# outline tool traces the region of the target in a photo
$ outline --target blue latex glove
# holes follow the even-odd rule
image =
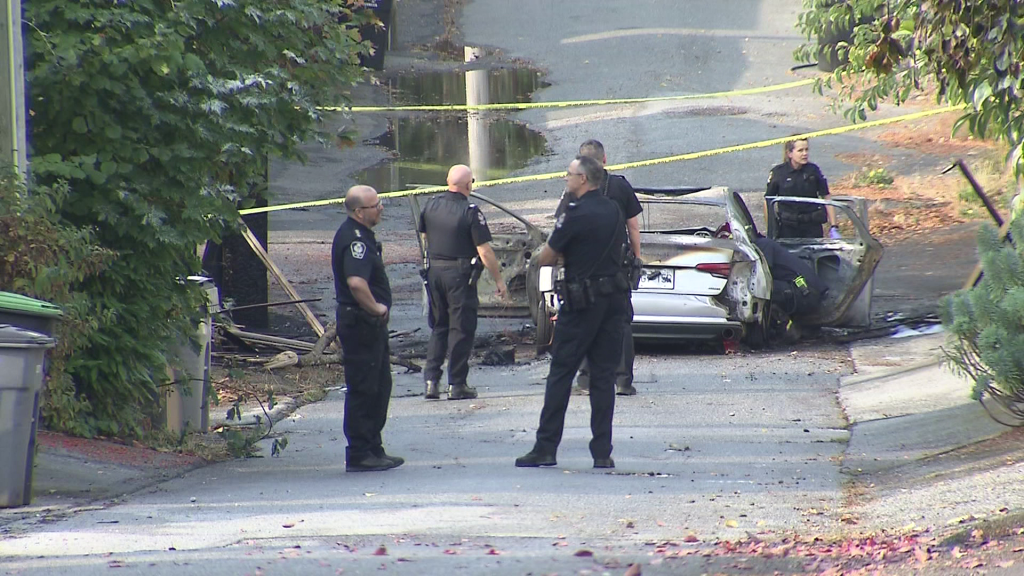
[[[842,236],[837,226],[832,226],[829,231],[829,235],[831,239],[840,239],[843,237]]]

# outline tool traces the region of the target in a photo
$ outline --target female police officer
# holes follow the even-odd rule
[[[783,162],[770,170],[765,197],[785,196],[829,199],[830,195],[827,181],[818,166],[809,162],[809,145],[807,139],[798,139],[785,142]],[[792,238],[822,238],[822,224],[828,222],[831,237],[838,238],[838,232],[834,210],[830,205],[823,210],[821,206],[797,203],[777,202],[775,206],[779,225],[776,229],[775,237]]]

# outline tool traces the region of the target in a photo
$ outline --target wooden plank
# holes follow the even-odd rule
[[[972,272],[967,281],[964,285],[962,289],[972,289],[979,282],[982,275],[982,263],[979,261]],[[1009,233],[1009,229],[1011,221],[1006,221],[999,227],[999,238],[1001,241],[1005,241]]]
[[[240,221],[242,225],[242,233],[247,242],[289,296],[294,300],[302,300],[302,299],[285,277],[278,267],[273,263],[268,254],[263,248],[258,239],[244,222]],[[300,302],[295,304],[303,316],[319,337],[323,336],[325,329],[315,316],[312,311],[305,302]]]
[[[259,344],[273,345],[307,352],[313,350],[315,344],[297,340],[272,336],[244,331],[228,326],[221,326],[229,333],[247,342]]]

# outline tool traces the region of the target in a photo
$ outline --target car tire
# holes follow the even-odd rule
[[[554,323],[543,302],[540,302],[538,307],[534,313],[534,320],[536,328],[535,341],[539,353],[547,350],[551,345],[553,338]]]
[[[535,343],[538,353],[545,352],[552,343],[554,326],[551,315],[548,311],[539,289],[539,264],[534,258],[528,267],[527,288],[527,296],[531,317],[536,328],[535,335]]]

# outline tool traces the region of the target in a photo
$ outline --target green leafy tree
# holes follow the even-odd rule
[[[1024,141],[1024,82],[1024,3],[1019,0],[804,0],[797,26],[812,42],[803,45],[795,54],[798,60],[811,61],[834,53],[842,63],[830,77],[817,84],[819,92],[825,87],[838,89],[838,102],[849,103],[844,113],[851,121],[862,120],[882,102],[903,103],[915,92],[930,84],[936,86],[937,102],[966,106],[965,113],[955,126],[955,130],[966,124],[975,136],[996,138],[1007,143],[1010,149],[1009,159],[1018,175],[1024,175],[1022,148]]]
[[[80,396],[88,400],[89,433],[121,434],[137,432],[144,423],[144,411],[166,377],[167,347],[193,331],[199,294],[180,279],[199,271],[196,246],[218,238],[237,223],[238,210],[260,190],[268,156],[301,160],[300,143],[320,137],[317,104],[341,101],[343,90],[361,77],[357,54],[366,48],[355,28],[370,16],[352,10],[362,4],[338,0],[128,0],[35,0],[26,4],[27,80],[31,95],[30,141],[34,177],[45,185],[66,181],[71,191],[59,214],[72,227],[92,227],[99,245],[118,254],[101,275],[83,278],[79,289],[89,297],[98,327],[66,363]]]

